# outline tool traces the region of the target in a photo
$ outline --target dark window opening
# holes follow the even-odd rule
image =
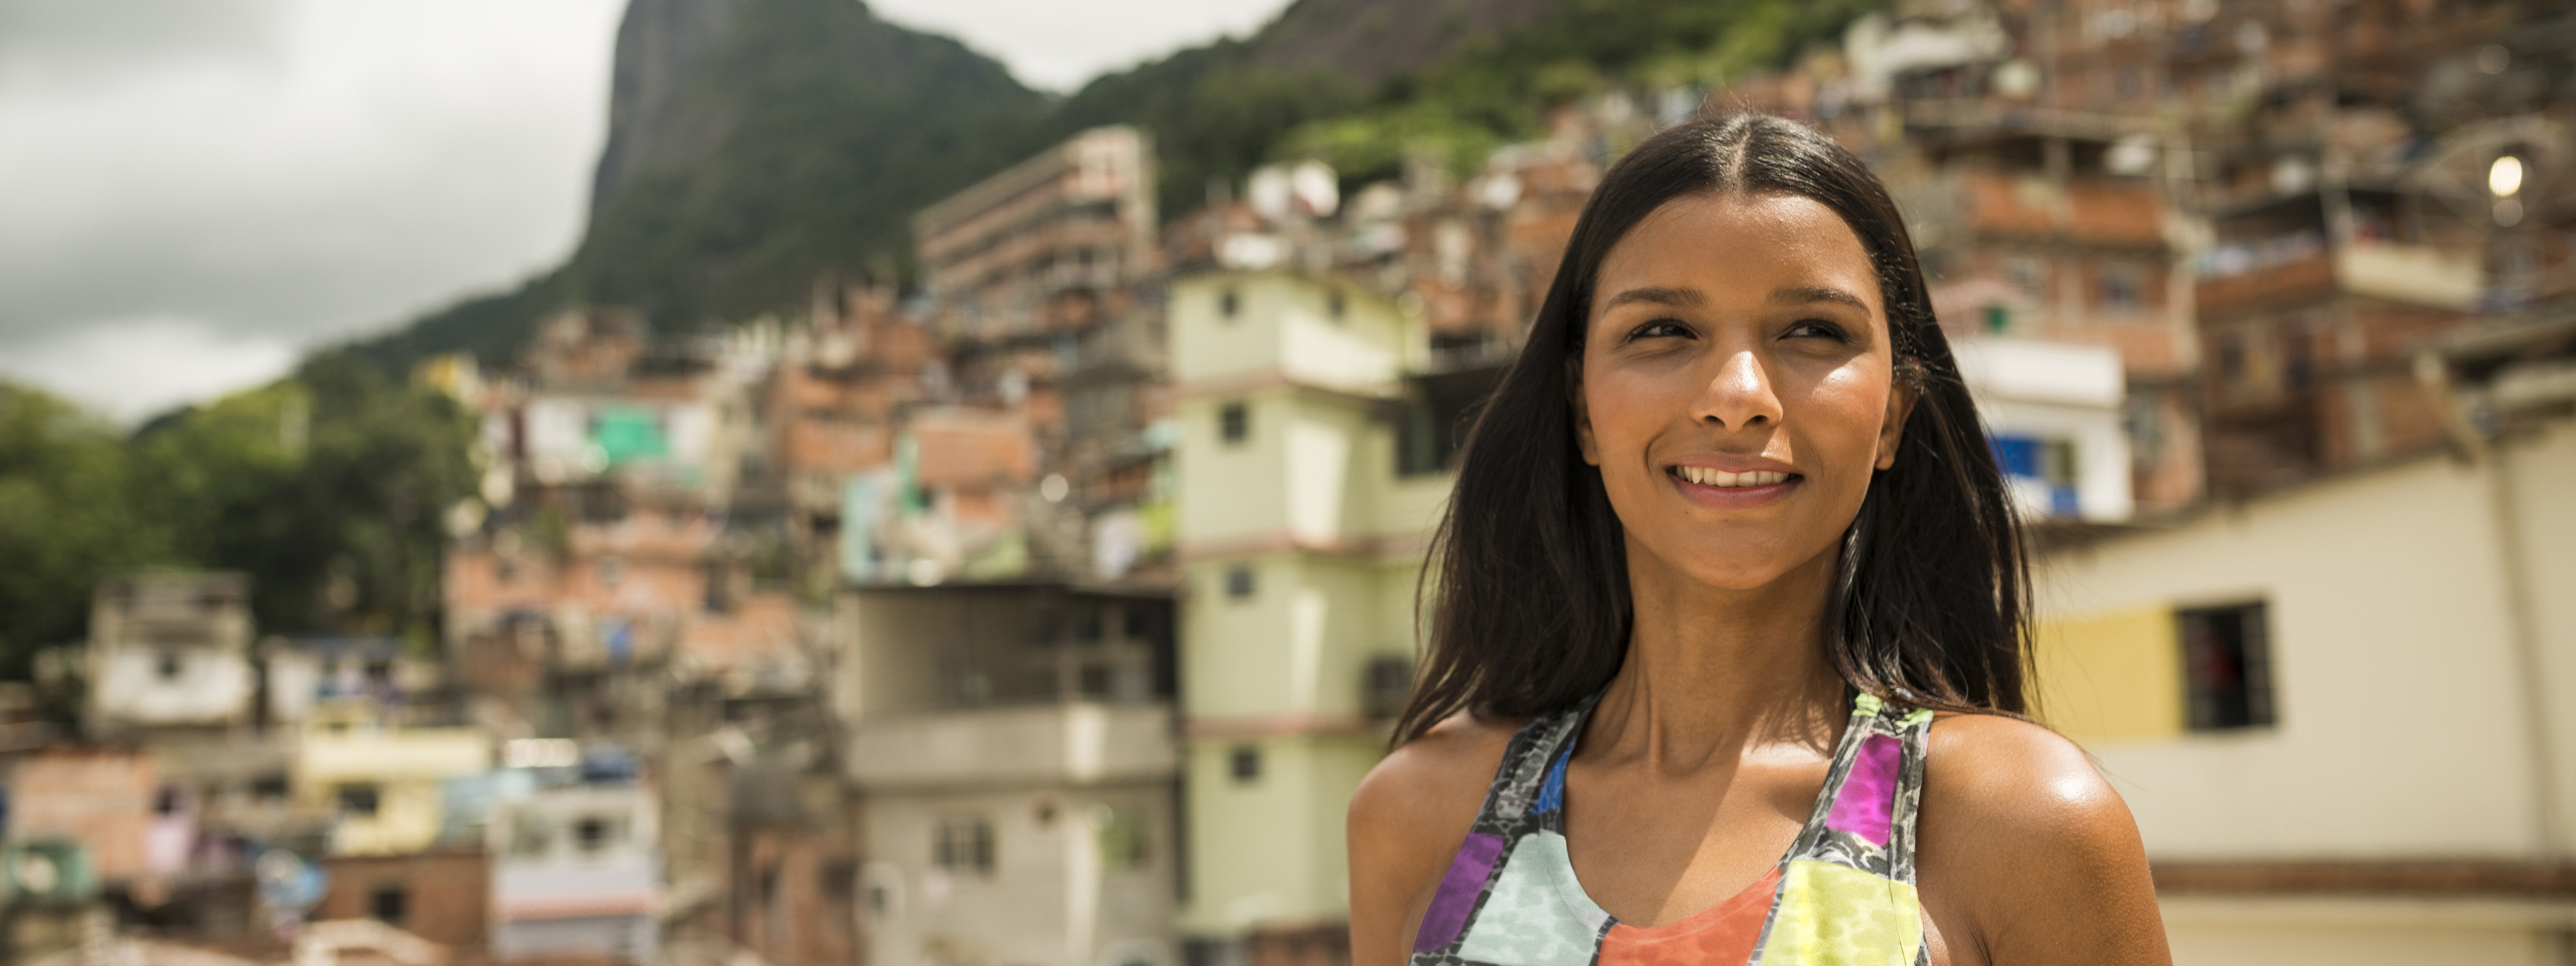
[[[1219,296],[1219,312],[1221,317],[1229,319],[1236,317],[1240,309],[1240,298],[1237,292],[1230,290],[1226,290]]]
[[[574,828],[576,843],[581,851],[587,853],[596,852],[606,847],[612,840],[612,825],[605,819],[594,817],[579,819]]]
[[[2097,280],[2097,301],[2106,308],[2117,311],[2134,311],[2143,305],[2143,279],[2138,271],[2128,266],[2106,266],[2100,270]]]
[[[982,816],[954,816],[941,820],[935,834],[933,845],[933,866],[953,872],[972,872],[982,875],[991,875],[995,864],[995,846],[993,829],[989,819]]]
[[[1246,404],[1239,402],[1225,403],[1219,410],[1220,435],[1223,441],[1229,444],[1238,444],[1247,440],[1249,433],[1249,410]]]
[[[156,663],[156,674],[159,679],[165,682],[177,680],[181,675],[185,666],[182,657],[175,652],[161,652]]]
[[[284,800],[289,794],[289,780],[285,775],[272,774],[254,778],[250,785],[250,790],[253,797],[264,802],[272,802]]]
[[[1239,566],[1229,569],[1225,576],[1225,591],[1228,598],[1243,599],[1253,596],[1257,590],[1255,571],[1249,566]]]
[[[339,788],[337,797],[340,810],[347,814],[362,816],[372,816],[378,813],[380,793],[376,785],[346,785]]]
[[[369,902],[369,916],[389,925],[403,926],[407,908],[407,892],[400,884],[378,886],[372,893]]]
[[[1260,750],[1257,746],[1243,745],[1232,749],[1229,756],[1229,773],[1236,782],[1250,782],[1256,780],[1261,776],[1262,758]]]
[[[2266,604],[2257,602],[2234,606],[2181,610],[2177,614],[2186,670],[2188,726],[2193,731],[2219,731],[2271,726],[2276,723],[2269,663]]]
[[[1491,394],[1503,370],[1497,366],[1476,364],[1450,371],[1418,377],[1413,395],[1397,416],[1395,436],[1397,473],[1408,476],[1441,473],[1451,468],[1477,413]]]
[[[1333,290],[1328,297],[1328,315],[1333,321],[1338,322],[1344,318],[1347,312],[1347,297],[1341,290]]]
[[[1376,717],[1393,717],[1400,712],[1409,694],[1413,675],[1412,663],[1403,657],[1382,656],[1370,660],[1365,669],[1363,684],[1363,707],[1369,715]]]
[[[844,858],[827,861],[820,871],[820,891],[826,896],[837,901],[845,901],[852,896],[857,884],[857,868],[854,861]]]

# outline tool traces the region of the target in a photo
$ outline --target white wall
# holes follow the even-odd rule
[[[2100,745],[2094,751],[2135,812],[2152,857],[2197,859],[2336,858],[2531,858],[2543,848],[2530,721],[2496,516],[2484,468],[2431,457],[2207,513],[2170,531],[2140,534],[2054,555],[2037,569],[2042,615],[2073,618],[2150,606],[2268,600],[2277,726],[2241,732]],[[2560,696],[2576,663],[2576,611],[2556,589],[2576,584],[2576,512],[2567,508],[2565,473],[2576,469],[2576,434],[2563,427],[2513,457],[2526,508],[2519,525],[2541,621],[2538,641]],[[2569,710],[2554,696],[2549,717],[2567,735]]]
[[[1139,958],[1153,966],[1179,966],[1178,952],[1169,939],[1174,901],[1175,835],[1170,784],[1139,784],[1076,789],[1012,789],[873,795],[866,811],[867,854],[872,858],[861,887],[886,899],[881,913],[863,893],[869,961],[874,966],[917,966],[961,962],[1008,963],[1023,966],[1120,966]],[[942,817],[981,815],[993,824],[995,867],[990,875],[941,871],[932,866],[934,837]],[[1147,863],[1139,869],[1105,865],[1092,815],[1099,806],[1140,810],[1148,819]]]

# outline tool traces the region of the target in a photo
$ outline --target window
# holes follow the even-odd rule
[[[1239,600],[1252,597],[1257,591],[1255,570],[1248,566],[1238,566],[1229,569],[1225,576],[1225,593],[1230,598]]]
[[[2143,273],[2135,266],[2122,264],[2102,265],[2096,274],[2097,304],[2108,310],[2122,312],[2134,312],[2142,306]]]
[[[1345,318],[1347,311],[1347,297],[1341,290],[1335,289],[1329,295],[1327,301],[1328,317],[1337,324]]]
[[[2035,437],[2006,432],[1996,434],[1991,440],[1998,463],[2012,483],[2038,501],[2038,506],[2025,505],[2028,509],[2062,517],[2075,516],[2079,510],[2076,451],[2072,441]]]
[[[574,838],[579,850],[586,854],[596,853],[615,843],[617,836],[616,823],[608,818],[595,816],[581,818],[574,824]]]
[[[2222,731],[2272,726],[2275,722],[2269,665],[2266,605],[2260,601],[2240,605],[2182,610],[2176,613],[2185,662],[2188,726],[2192,731]]]
[[[1240,308],[1240,297],[1234,290],[1228,289],[1221,293],[1219,299],[1219,313],[1222,318],[1233,319],[1238,315]]]
[[[2008,331],[2011,321],[2011,309],[2003,304],[1995,303],[1984,306],[1982,314],[1984,330],[1989,333],[2000,334]]]
[[[164,682],[172,682],[180,678],[184,669],[184,660],[178,652],[165,651],[158,655],[155,671],[158,679]]]
[[[952,872],[970,872],[981,875],[991,875],[995,866],[995,848],[994,833],[989,818],[979,816],[953,816],[941,819],[935,833],[933,845],[933,866]]]
[[[1099,700],[1111,697],[1115,684],[1113,667],[1097,663],[1087,663],[1078,668],[1077,675],[1077,689],[1079,696],[1085,699]]]
[[[845,858],[835,858],[824,863],[818,873],[820,879],[819,890],[826,897],[836,901],[846,901],[852,897],[857,884],[858,871],[855,861]]]
[[[401,883],[378,885],[371,893],[369,903],[369,916],[389,925],[400,926],[404,923],[407,906],[407,893]]]
[[[1405,658],[1390,655],[1371,658],[1364,671],[1362,705],[1368,714],[1377,717],[1393,717],[1401,711],[1404,702],[1409,695],[1413,674],[1412,663]]]
[[[374,816],[378,813],[380,792],[375,784],[353,784],[340,786],[337,795],[339,808],[344,814],[360,816]]]
[[[1229,771],[1232,778],[1239,783],[1247,783],[1257,780],[1261,773],[1262,759],[1260,750],[1257,746],[1243,745],[1232,749],[1229,756]]]
[[[2047,265],[2043,260],[2033,257],[2015,256],[2003,259],[2001,270],[2006,280],[2021,290],[2026,297],[2036,300],[2046,298]]]
[[[1229,444],[1240,444],[1248,439],[1249,429],[1249,413],[1248,406],[1241,402],[1230,402],[1221,406],[1219,412],[1220,434],[1223,441]]]
[[[264,803],[272,803],[282,801],[288,797],[290,785],[287,776],[273,773],[254,778],[250,784],[251,796]]]

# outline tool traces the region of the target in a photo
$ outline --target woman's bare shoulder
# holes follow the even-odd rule
[[[1480,807],[1505,749],[1524,721],[1460,713],[1445,720],[1388,754],[1361,782],[1352,799],[1349,814],[1351,835],[1377,840],[1393,848],[1416,844],[1437,850],[1442,841],[1454,852]]]
[[[1921,808],[1920,869],[1928,911],[1944,923],[1954,962],[2055,962],[2120,950],[2106,962],[2163,963],[2164,942],[2144,850],[2135,821],[2118,793],[2077,744],[2042,725],[2002,715],[1944,714],[1931,731]]]
[[[1924,794],[1926,815],[1939,811],[1968,819],[2002,839],[2034,835],[2079,835],[2097,828],[2116,828],[2134,837],[2134,823],[2119,796],[2079,745],[2043,725],[2008,716],[1989,714],[1942,714],[1931,731]]]

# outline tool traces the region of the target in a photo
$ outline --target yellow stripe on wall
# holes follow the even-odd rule
[[[2039,621],[2035,641],[2040,713],[2046,722],[2077,741],[2133,741],[2176,737],[2184,730],[2183,668],[2175,619],[2169,607],[2155,607],[2119,612]]]

